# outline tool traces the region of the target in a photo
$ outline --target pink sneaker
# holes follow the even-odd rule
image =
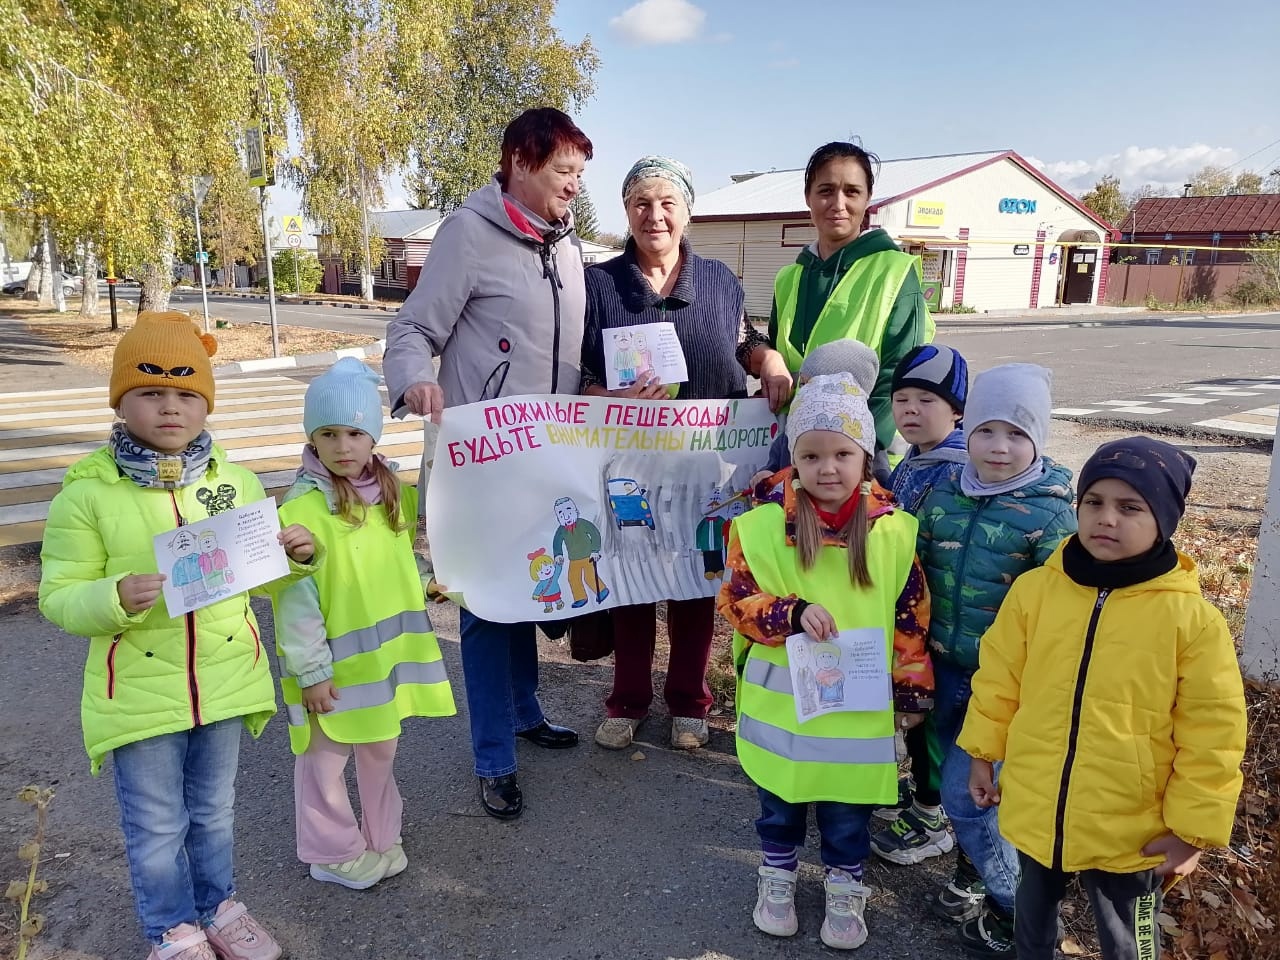
[[[217,960],[203,930],[193,924],[182,924],[170,930],[164,935],[162,944],[153,946],[147,960]]]
[[[283,954],[278,944],[249,913],[243,903],[229,899],[220,905],[213,921],[205,928],[204,932],[218,960],[278,960]]]

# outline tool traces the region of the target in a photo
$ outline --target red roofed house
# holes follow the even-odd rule
[[[1176,257],[1178,264],[1200,266],[1245,263],[1249,256],[1240,249],[1250,246],[1252,237],[1267,233],[1280,233],[1280,194],[1243,194],[1222,196],[1154,197],[1140,200],[1119,226],[1125,242],[1153,245],[1149,249],[1129,248],[1124,252],[1136,256],[1136,263],[1147,265],[1168,264]],[[1180,249],[1184,247],[1214,247],[1210,250]]]

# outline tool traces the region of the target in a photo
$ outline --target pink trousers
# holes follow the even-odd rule
[[[312,715],[309,747],[305,753],[296,757],[294,786],[298,858],[305,863],[342,863],[360,856],[366,849],[381,853],[393,846],[400,838],[403,804],[394,777],[393,769],[397,740],[358,744],[337,743],[328,738]],[[346,765],[354,748],[356,777],[363,823],[358,824],[351,804],[346,777]]]

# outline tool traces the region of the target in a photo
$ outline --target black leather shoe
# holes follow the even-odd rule
[[[517,734],[517,736],[543,748],[552,749],[562,749],[576,746],[580,740],[577,733],[571,729],[565,727],[554,725],[545,720],[535,727]]]
[[[523,798],[514,773],[494,778],[480,777],[480,797],[482,806],[487,814],[498,819],[509,820],[519,817],[523,809]]]

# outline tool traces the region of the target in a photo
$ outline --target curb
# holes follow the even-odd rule
[[[318,305],[350,309],[368,310],[394,313],[399,311],[399,306],[391,306],[358,302],[308,298],[298,298],[286,295],[276,297],[277,303],[282,303],[294,305]],[[266,294],[244,293],[228,291],[209,291],[219,296],[262,301],[266,301],[270,298]]]
[[[364,359],[381,356],[385,350],[386,340],[379,340],[372,344],[360,347],[343,348],[319,353],[240,361],[219,365],[213,371],[215,378],[219,378],[248,373],[331,365],[342,357],[354,357],[358,359]]]

